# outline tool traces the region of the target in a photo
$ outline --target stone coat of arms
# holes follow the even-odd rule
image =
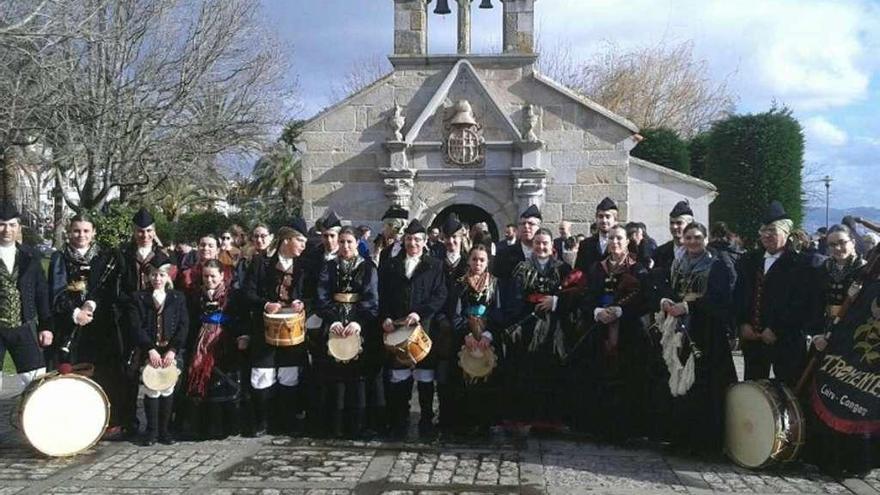
[[[482,165],[485,155],[485,141],[482,135],[481,127],[475,120],[470,103],[466,100],[460,100],[453,106],[453,116],[449,121],[446,141],[444,145],[447,163],[455,166],[466,167],[472,167]]]

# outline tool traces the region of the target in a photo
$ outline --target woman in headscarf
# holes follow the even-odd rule
[[[717,454],[721,452],[724,423],[724,398],[728,386],[736,381],[736,374],[725,329],[725,323],[728,319],[733,285],[733,273],[724,261],[707,250],[708,232],[704,225],[694,222],[684,228],[682,242],[686,249],[684,255],[673,262],[671,273],[671,287],[661,287],[660,306],[662,315],[657,322],[662,333],[661,344],[663,355],[669,374],[668,380],[672,407],[669,429],[669,437],[675,445],[686,450]]]

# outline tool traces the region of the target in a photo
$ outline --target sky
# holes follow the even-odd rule
[[[763,112],[775,104],[789,106],[803,127],[806,140],[805,162],[811,179],[831,175],[831,207],[844,208],[858,206],[880,207],[880,195],[874,194],[880,184],[880,0],[575,0],[537,0],[536,5],[536,26],[542,47],[569,47],[575,59],[589,59],[612,43],[623,49],[663,43],[693,42],[695,57],[706,61],[711,77],[718,81],[726,80],[730,91],[737,96],[737,113]],[[332,81],[339,81],[358,62],[386,56],[392,52],[393,30],[393,0],[262,0],[268,26],[275,30],[290,50],[292,76],[297,78],[303,101],[299,117],[306,118],[332,103]],[[494,10],[478,10],[474,1],[473,52],[492,53],[501,46],[501,1],[494,0]],[[443,16],[429,15],[429,54],[455,53],[456,14]],[[825,190],[823,185],[806,184],[809,189]],[[454,12],[456,3],[448,0]]]

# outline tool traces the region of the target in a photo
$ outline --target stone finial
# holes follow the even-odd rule
[[[404,137],[402,133],[402,130],[405,124],[405,119],[401,105],[395,104],[392,115],[389,116],[388,121],[388,126],[391,131],[391,141],[403,141]]]
[[[540,121],[540,115],[535,105],[529,105],[526,107],[525,124],[525,140],[528,142],[535,143],[539,141],[536,131],[539,127]]]
[[[394,55],[427,55],[427,0],[394,0]]]
[[[517,53],[530,54],[534,53],[534,5],[536,0],[501,0],[503,4],[503,53]]]

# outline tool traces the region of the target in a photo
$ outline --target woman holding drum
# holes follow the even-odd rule
[[[301,218],[295,218],[291,226],[280,227],[275,238],[275,251],[272,257],[258,256],[253,260],[244,285],[244,297],[254,311],[264,312],[263,326],[258,328],[254,325],[247,340],[250,351],[252,368],[250,377],[254,412],[255,433],[258,437],[266,432],[269,406],[274,405],[277,428],[287,433],[294,433],[296,404],[302,368],[308,365],[308,355],[304,340],[305,305],[302,301],[302,293],[304,273],[301,256],[306,246],[306,224]]]
[[[687,252],[681,257],[674,260],[671,270],[671,287],[661,287],[659,327],[662,332],[661,344],[669,375],[669,387],[672,397],[671,423],[668,427],[672,442],[683,449],[715,454],[721,453],[724,425],[724,398],[728,386],[737,380],[730,349],[724,330],[729,317],[734,275],[722,259],[707,250],[707,231],[704,225],[694,222],[685,227],[681,238]]]
[[[152,445],[157,441],[167,445],[174,444],[169,428],[173,407],[173,395],[183,358],[188,331],[188,319],[184,294],[172,289],[171,274],[173,267],[169,260],[156,257],[150,262],[149,278],[152,290],[136,292],[130,314],[135,344],[145,353],[144,383],[146,387],[144,399],[144,407],[147,423],[143,444]],[[150,375],[157,378],[154,382],[150,380]],[[151,383],[162,383],[157,386]]]
[[[488,435],[490,426],[495,418],[494,404],[498,397],[491,375],[497,363],[491,330],[498,327],[503,318],[501,310],[497,279],[488,270],[490,252],[484,244],[476,244],[469,252],[467,259],[467,272],[453,281],[448,299],[449,320],[453,323],[457,337],[455,341],[458,348],[458,364],[455,382],[463,389],[456,426],[469,429],[472,434]]]
[[[327,388],[331,399],[331,429],[334,437],[343,437],[346,430],[344,413],[348,413],[348,437],[360,438],[364,427],[366,402],[364,376],[364,349],[376,350],[377,346],[364,343],[379,341],[377,322],[378,308],[378,284],[377,271],[371,260],[363,259],[357,251],[358,234],[352,227],[342,227],[338,235],[338,249],[336,258],[326,262],[320,275],[317,290],[316,312],[323,321],[324,325],[320,340],[326,352],[326,365],[322,366],[320,378]]]

